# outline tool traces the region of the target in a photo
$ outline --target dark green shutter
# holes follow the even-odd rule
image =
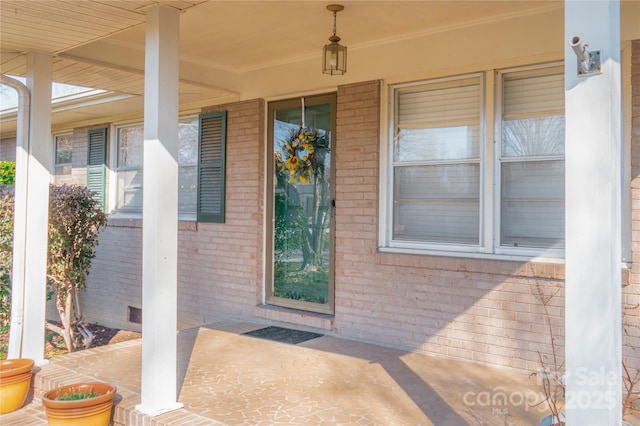
[[[106,142],[107,128],[89,130],[88,136],[88,148],[87,171],[87,188],[96,193],[96,197],[103,207],[105,206],[105,191],[106,169]]]
[[[213,222],[224,223],[225,219],[225,170],[226,130],[226,111],[199,115],[198,177],[197,218],[198,222]]]

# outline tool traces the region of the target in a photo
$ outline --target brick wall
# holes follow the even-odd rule
[[[627,279],[629,285],[623,288],[623,322],[625,330],[623,334],[623,355],[628,358],[633,358],[634,365],[640,367],[640,40],[634,40],[631,45],[632,53],[631,78],[632,89],[631,100],[632,105],[631,120],[631,239],[632,263],[630,273]]]
[[[99,244],[96,250],[97,256],[93,259],[90,273],[87,279],[87,291],[83,295],[82,300],[84,313],[89,322],[96,321],[103,325],[140,331],[140,325],[128,322],[128,307],[141,308],[142,252],[141,241],[142,237],[141,220],[114,219],[110,218],[106,229],[99,235]]]
[[[9,138],[7,139],[0,139],[0,161],[16,161],[16,138]]]
[[[538,364],[537,351],[551,353],[549,328],[546,322],[549,317],[561,351],[563,331],[563,290],[564,266],[551,264],[532,264],[377,252],[378,230],[380,87],[379,81],[339,87],[338,93],[336,168],[336,301],[335,332],[349,337],[461,359],[534,371]],[[539,290],[548,299],[547,314],[537,295]]]
[[[185,234],[180,248],[179,311],[180,326],[187,326],[209,322],[222,314],[236,316],[250,316],[261,297],[262,288],[263,206],[264,177],[263,166],[264,161],[265,105],[263,100],[253,100],[204,110],[205,113],[227,109],[226,194],[226,222],[222,224],[199,223],[197,233]]]
[[[263,178],[264,100],[254,100],[203,110],[209,112],[227,109],[226,224],[208,223],[180,222],[178,238],[178,321],[181,328],[213,322],[221,316],[245,316],[252,311],[260,299],[262,280],[263,196]],[[87,318],[94,319],[105,325],[139,330],[141,325],[128,322],[127,307],[141,308],[142,220],[111,219],[101,238],[88,280],[88,290],[84,298],[84,307]]]
[[[204,110],[209,112],[225,108],[228,112],[227,166],[227,223],[219,224],[182,222],[179,231],[179,327],[187,327],[207,323],[226,316],[285,322],[327,330],[341,336],[471,361],[535,372],[539,365],[538,352],[548,356],[553,352],[551,336],[555,338],[558,354],[562,356],[564,329],[564,265],[386,253],[378,252],[378,222],[380,113],[381,82],[373,81],[339,87],[337,95],[336,168],[336,244],[335,317],[260,306],[263,290],[264,205],[265,103],[260,99]],[[91,272],[85,305],[87,317],[112,326],[137,328],[126,322],[126,306],[141,307],[141,221],[115,220],[103,234]],[[631,272],[623,271],[623,282],[629,283],[623,291],[628,332],[625,336],[625,355],[632,366],[640,363],[633,347],[640,347],[640,268],[640,42],[633,43],[633,132],[632,136],[633,266]]]

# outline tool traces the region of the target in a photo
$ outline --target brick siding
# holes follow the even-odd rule
[[[6,139],[0,139],[0,161],[16,161],[16,138],[8,138]]]
[[[631,46],[632,51],[631,78],[632,89],[631,98],[632,107],[631,112],[631,249],[632,264],[629,276],[625,278],[629,284],[623,288],[623,321],[625,332],[623,336],[623,356],[633,359],[632,364],[640,367],[640,40],[634,40]]]
[[[218,318],[226,316],[246,316],[258,304],[262,279],[261,266],[262,253],[263,177],[261,165],[263,161],[262,144],[264,137],[264,100],[255,100],[203,110],[204,113],[227,109],[226,224],[180,222],[178,238],[178,321],[181,328],[214,322]],[[100,241],[88,280],[88,290],[83,299],[86,316],[108,326],[121,327],[139,331],[141,326],[127,321],[128,306],[142,309],[142,238],[141,219],[114,219],[100,236]]]
[[[405,254],[381,253],[377,251],[378,231],[380,83],[375,81],[339,87],[338,93],[336,167],[336,299],[335,332],[348,337],[460,359],[533,371],[538,365],[537,351],[551,353],[549,328],[544,323],[549,317],[558,345],[562,347],[563,325],[563,287],[564,269],[563,265],[466,259]],[[553,296],[548,305],[548,317],[537,295],[538,288],[546,295]]]
[[[228,110],[226,224],[181,222],[179,229],[178,314],[180,328],[213,322],[227,316],[253,320],[283,322],[326,331],[341,336],[453,358],[534,372],[539,366],[538,352],[549,356],[552,352],[551,334],[562,358],[564,331],[564,266],[560,264],[505,261],[378,252],[381,88],[380,80],[339,86],[337,94],[336,181],[335,316],[330,316],[262,306],[264,258],[265,104],[264,100],[252,100],[202,110],[207,112]],[[84,300],[87,318],[107,325],[135,329],[140,326],[126,322],[127,306],[141,307],[141,220],[113,220],[102,236],[89,278],[89,289]],[[640,74],[640,40],[633,43],[632,191],[633,263],[631,271],[623,271],[625,319],[629,329],[625,336],[625,355],[632,366],[640,363],[633,347],[640,347],[640,291]]]

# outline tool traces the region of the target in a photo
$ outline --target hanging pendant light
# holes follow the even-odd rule
[[[337,4],[332,4],[327,6],[327,9],[333,13],[333,18],[334,22],[333,27],[333,34],[329,39],[330,43],[324,46],[323,51],[323,73],[333,75],[342,75],[346,73],[347,55],[347,47],[343,46],[339,44],[340,38],[336,34],[336,16],[338,12],[343,10],[344,6]]]

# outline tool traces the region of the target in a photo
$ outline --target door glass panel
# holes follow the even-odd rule
[[[331,112],[331,104],[308,105],[305,109],[305,127],[300,126],[303,120],[301,107],[274,110],[273,137],[274,173],[273,186],[273,283],[270,302],[278,305],[278,300],[291,303],[330,305],[331,263],[331,226],[332,202],[331,179]]]

